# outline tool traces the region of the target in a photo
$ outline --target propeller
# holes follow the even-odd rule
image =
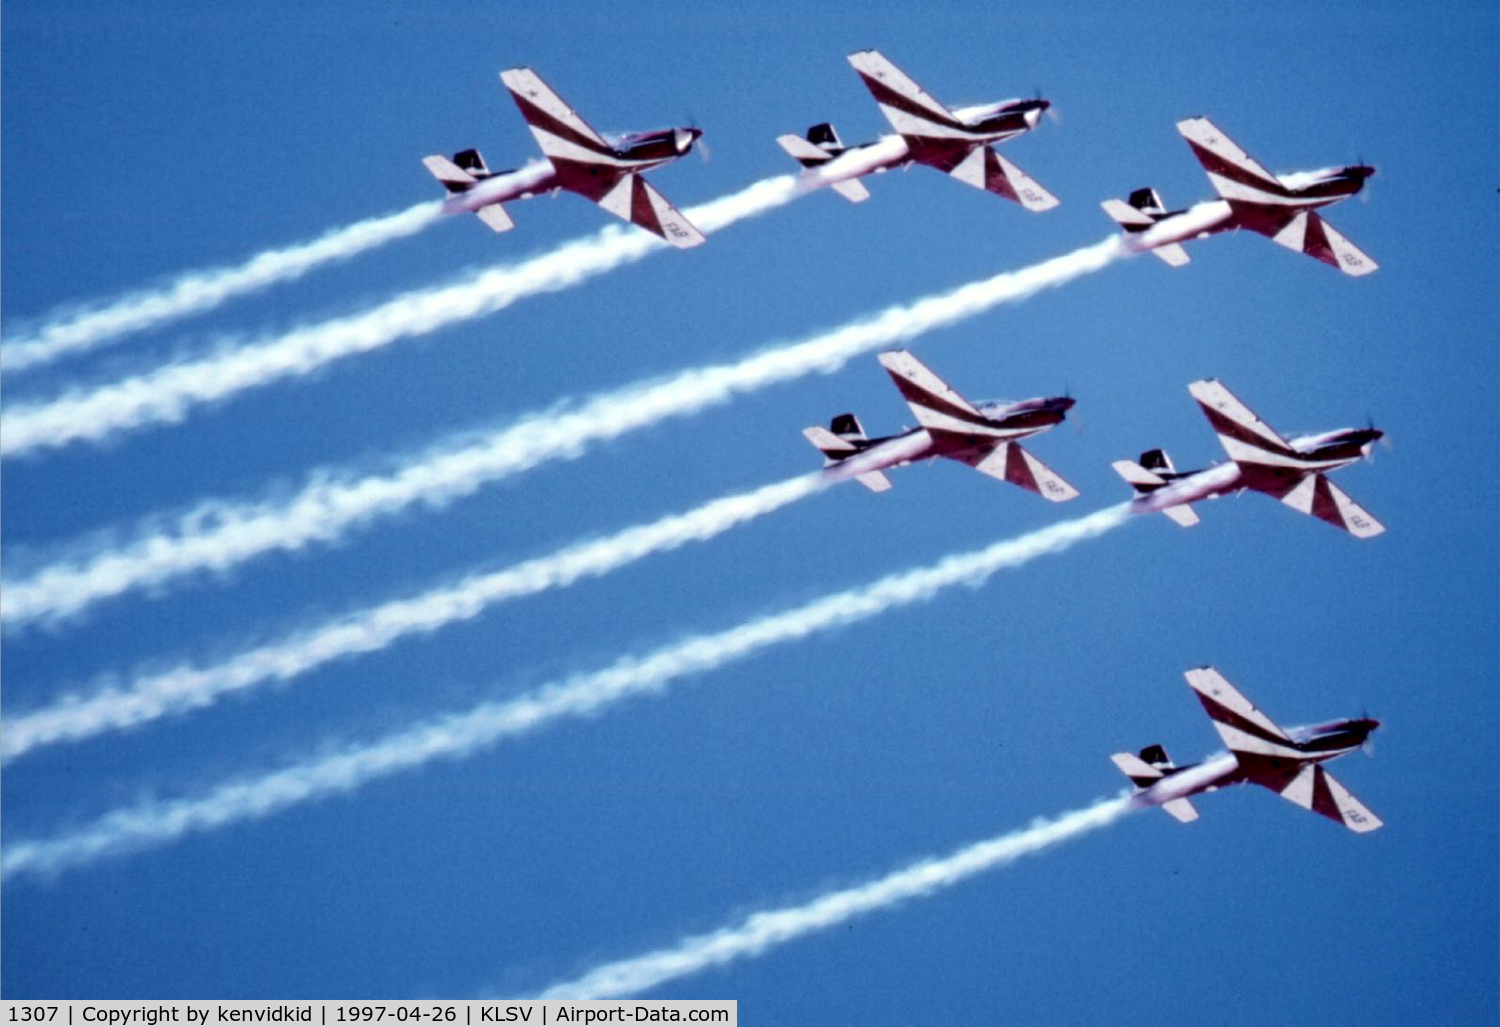
[[[1063,120],[1057,107],[1049,103],[1045,112],[1047,119],[1055,125],[1061,125]],[[1037,100],[1045,99],[1039,86],[1033,89],[1033,98]]]
[[[1373,757],[1375,755],[1374,732],[1370,731],[1366,736],[1360,747],[1361,752],[1368,757]],[[1361,718],[1367,720],[1369,719],[1367,709],[1362,709]]]
[[[696,116],[690,113],[688,117],[688,127],[699,133],[694,143],[694,147],[699,153],[704,165],[710,164],[712,155]]]

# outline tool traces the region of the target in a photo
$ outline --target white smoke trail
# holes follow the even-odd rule
[[[299,329],[265,341],[231,348],[205,358],[176,363],[89,391],[73,390],[51,401],[15,407],[1,416],[0,454],[13,456],[83,440],[97,440],[147,424],[178,422],[197,406],[284,378],[306,375],[342,357],[374,350],[403,338],[430,333],[455,322],[494,313],[527,296],[565,289],[667,247],[656,237],[638,228],[614,225],[519,264],[487,270],[458,283],[404,294],[366,312]],[[687,211],[688,217],[707,234],[790,202],[808,189],[789,174],[760,181],[738,192]]]
[[[441,448],[408,460],[392,474],[353,479],[331,471],[318,472],[304,489],[285,503],[234,504],[213,500],[182,517],[174,529],[159,529],[133,543],[74,562],[57,563],[0,590],[0,628],[10,631],[37,620],[58,621],[103,599],[203,570],[224,571],[264,552],[299,550],[313,542],[337,539],[356,526],[416,504],[439,506],[477,490],[482,484],[524,471],[551,459],[576,458],[593,442],[607,441],[668,418],[693,414],[739,395],[815,372],[832,373],[854,356],[972,317],[1003,303],[1016,302],[1107,266],[1128,253],[1115,236],[1073,253],[887,310],[798,342],[770,349],[733,363],[690,369],[658,382],[639,383],[595,396],[570,411],[541,411],[459,446]]]
[[[55,316],[32,334],[8,341],[0,348],[0,363],[8,373],[45,364],[71,354],[84,352],[167,321],[210,310],[231,298],[296,278],[323,263],[346,258],[417,232],[442,217],[441,203],[433,200],[387,216],[362,221],[328,233],[312,242],[260,253],[240,266],[187,273],[163,288],[132,293],[100,307]]]
[[[686,513],[675,514],[494,572],[473,575],[450,585],[364,609],[272,643],[249,649],[210,667],[181,666],[137,678],[127,688],[107,687],[88,697],[71,696],[30,714],[8,714],[0,731],[0,759],[10,761],[40,746],[85,738],[213,704],[222,695],[270,681],[286,681],[335,660],[380,650],[409,635],[431,633],[451,624],[476,617],[492,604],[570,585],[584,578],[602,576],[640,559],[714,537],[748,521],[770,513],[823,488],[827,480],[817,472],[713,501]]]
[[[8,840],[0,853],[0,878],[26,873],[52,874],[108,856],[173,842],[187,835],[269,815],[326,796],[354,791],[369,782],[440,759],[462,758],[505,739],[523,735],[560,718],[590,715],[632,695],[662,692],[668,684],[683,676],[711,671],[773,645],[795,641],[931,598],[942,590],[958,585],[978,586],[1000,570],[1018,567],[1044,554],[1064,551],[1078,542],[1104,534],[1130,519],[1128,502],[1058,524],[972,552],[948,557],[933,565],[891,575],[872,584],[833,595],[717,633],[693,636],[642,657],[627,657],[602,670],[575,676],[515,699],[486,703],[465,712],[439,717],[371,742],[269,773],[225,784],[201,797],[146,803],[116,810],[72,833],[48,840]]]
[[[909,899],[926,897],[986,871],[994,870],[1116,822],[1131,810],[1129,795],[1099,801],[1051,820],[1037,819],[1027,828],[970,845],[943,858],[928,858],[863,885],[828,893],[802,905],[782,907],[755,913],[738,923],[707,934],[685,938],[678,945],[598,967],[578,979],[552,985],[538,997],[546,999],[580,999],[622,997],[637,994],[659,984],[744,958],[751,958],[806,935],[837,926],[857,916],[884,909]]]

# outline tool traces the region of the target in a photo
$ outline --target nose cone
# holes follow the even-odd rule
[[[1065,413],[1073,408],[1077,401],[1070,397],[1055,397],[1050,401],[1049,405],[1055,410],[1061,413]]]
[[[690,151],[697,140],[704,133],[699,128],[680,128],[675,131],[675,146],[679,154],[685,154]]]
[[[1039,98],[1028,102],[1028,108],[1025,112],[1024,117],[1027,124],[1030,128],[1035,128],[1040,122],[1043,112],[1050,108],[1050,102],[1044,99]]]

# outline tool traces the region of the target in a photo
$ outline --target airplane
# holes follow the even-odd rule
[[[449,158],[431,155],[422,162],[448,191],[444,213],[473,212],[495,232],[505,232],[515,226],[502,203],[563,190],[578,193],[618,217],[649,230],[677,248],[690,248],[706,241],[702,233],[642,176],[642,172],[677,160],[688,153],[702,134],[697,127],[675,128],[618,136],[609,141],[596,132],[528,67],[505,70],[501,76],[546,157],[513,171],[491,172],[476,149],[467,149]]]
[[[1270,495],[1294,509],[1316,517],[1361,539],[1380,535],[1386,528],[1327,478],[1326,473],[1369,456],[1372,444],[1384,434],[1373,427],[1340,429],[1286,440],[1258,417],[1217,380],[1207,379],[1191,383],[1189,390],[1208,419],[1231,461],[1193,472],[1177,472],[1169,456],[1161,449],[1143,453],[1139,463],[1125,460],[1113,462],[1113,468],[1138,494],[1131,504],[1133,513],[1162,512],[1184,528],[1200,522],[1190,503],[1248,489]]]
[[[1325,221],[1315,210],[1358,193],[1377,169],[1363,164],[1274,176],[1203,116],[1178,121],[1177,127],[1206,171],[1220,198],[1183,210],[1167,210],[1155,189],[1145,188],[1132,192],[1127,200],[1112,199],[1102,202],[1103,209],[1122,226],[1133,249],[1152,252],[1174,268],[1191,260],[1180,243],[1242,228],[1268,236],[1276,243],[1333,266],[1352,276],[1364,276],[1378,269],[1378,264]]]
[[[1033,213],[1056,207],[1060,201],[990,146],[1034,129],[1050,103],[1042,98],[1009,100],[952,110],[942,105],[877,50],[865,50],[847,56],[897,134],[854,147],[844,147],[831,123],[812,125],[805,138],[790,134],[779,137],[777,142],[808,171],[803,174],[806,182],[829,186],[852,202],[862,202],[870,196],[860,177],[918,163],[936,168],[967,184],[1017,202]]]
[[[1055,502],[1075,498],[1077,490],[1014,441],[1048,430],[1063,420],[1075,401],[1067,397],[1039,398],[1016,402],[969,403],[906,350],[893,350],[878,356],[921,425],[893,436],[869,439],[852,412],[833,417],[830,428],[809,427],[802,434],[825,455],[825,475],[831,480],[855,479],[876,493],[892,487],[884,470],[935,457],[955,459],[991,476],[1017,485]]]
[[[1187,678],[1229,751],[1183,767],[1174,765],[1161,745],[1150,745],[1135,755],[1120,752],[1110,759],[1138,787],[1131,800],[1134,807],[1158,806],[1180,822],[1191,822],[1200,816],[1188,797],[1243,783],[1258,784],[1305,808],[1342,824],[1358,834],[1381,828],[1383,822],[1324,769],[1322,763],[1360,748],[1380,723],[1367,717],[1334,721],[1283,731],[1210,665],[1185,672]]]

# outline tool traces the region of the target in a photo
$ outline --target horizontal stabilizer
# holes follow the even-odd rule
[[[831,183],[830,188],[851,202],[860,203],[870,198],[870,193],[864,185],[856,179],[848,179]]]
[[[443,156],[436,155],[423,158],[423,163],[433,175],[451,195],[465,192],[477,182],[475,176],[457,166],[454,162]]]
[[[1184,247],[1176,243],[1170,243],[1153,248],[1150,252],[1171,266],[1179,267],[1190,263],[1191,259]]]
[[[856,475],[854,479],[873,492],[879,493],[890,489],[892,484],[887,476],[882,471],[872,471]]]
[[[495,203],[478,209],[475,214],[486,225],[496,232],[503,232],[508,231],[514,227],[514,223],[501,204]]]
[[[1185,528],[1195,526],[1200,523],[1200,517],[1189,504],[1184,503],[1164,508],[1161,512],[1180,526]]]
[[[798,135],[785,133],[777,138],[778,144],[804,167],[813,167],[828,162],[836,155]]]
[[[1161,768],[1151,765],[1135,754],[1129,753],[1119,753],[1111,756],[1111,760],[1124,775],[1130,778],[1138,788],[1147,788],[1164,777],[1165,773]]]
[[[1178,798],[1162,804],[1161,808],[1181,823],[1186,823],[1194,821],[1199,817],[1198,811],[1187,798]]]
[[[1115,221],[1129,231],[1142,231],[1155,224],[1155,219],[1149,215],[1119,199],[1109,199],[1101,203],[1101,207]]]
[[[1131,460],[1117,460],[1110,465],[1122,479],[1135,488],[1137,492],[1144,493],[1152,491],[1165,485],[1166,480]]]
[[[832,462],[841,460],[859,451],[859,447],[847,439],[820,426],[816,426],[803,429],[804,436]]]
[[[1060,502],[1076,498],[1079,493],[1074,487],[1054,471],[1016,443],[1004,441],[987,451],[974,451],[969,455],[961,455],[956,457],[983,473],[1031,491],[1051,501]]]

